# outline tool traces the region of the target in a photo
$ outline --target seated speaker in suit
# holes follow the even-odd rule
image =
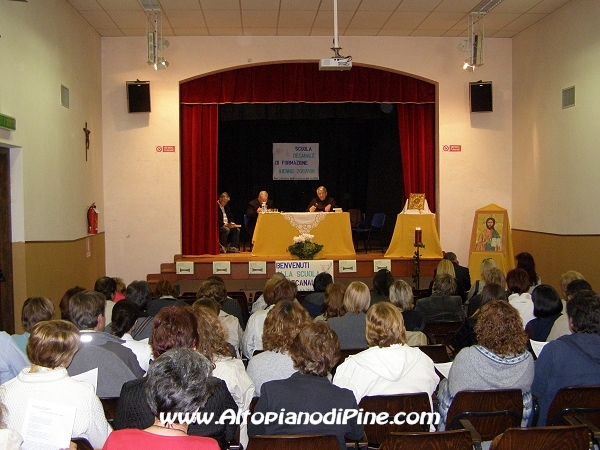
[[[247,207],[246,216],[248,219],[247,229],[249,236],[252,236],[257,222],[258,216],[262,211],[262,204],[265,203],[267,210],[273,209],[274,205],[273,200],[269,199],[268,192],[266,191],[261,191],[258,195],[258,197],[254,199],[249,202]]]
[[[433,281],[433,291],[432,296],[418,300],[415,310],[423,314],[423,322],[446,321],[457,320],[464,321],[466,317],[465,311],[462,306],[462,300],[460,296],[454,295],[456,288],[456,279],[449,274],[437,274]]]
[[[230,198],[226,191],[219,195],[218,204],[219,234],[220,250],[222,254],[227,252],[234,253],[239,253],[239,242],[240,234],[239,227],[232,221],[233,216],[228,205]]]

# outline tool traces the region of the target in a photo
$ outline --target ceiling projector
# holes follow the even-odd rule
[[[335,58],[331,58],[321,59],[319,63],[319,70],[325,71],[328,70],[350,70],[352,67],[352,62],[351,58]]]

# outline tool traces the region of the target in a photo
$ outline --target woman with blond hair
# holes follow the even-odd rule
[[[107,423],[102,405],[96,394],[92,385],[73,380],[66,370],[81,345],[79,331],[72,323],[60,320],[38,322],[31,330],[31,334],[27,346],[27,353],[32,365],[23,369],[17,377],[0,386],[0,402],[5,405],[7,413],[5,421],[7,427],[16,430],[22,430],[29,398],[75,407],[77,412],[71,433],[72,438],[86,438],[94,448],[102,448],[111,430],[111,426]],[[25,448],[29,447],[25,438]]]
[[[296,372],[289,352],[289,348],[294,339],[303,327],[311,323],[311,318],[307,310],[296,302],[285,300],[276,304],[274,308],[270,310],[264,323],[263,338],[263,352],[254,356],[249,362],[247,368],[247,373],[255,384],[255,396],[260,396],[261,385],[268,381],[287,378]]]
[[[432,360],[419,349],[406,345],[406,332],[401,311],[391,303],[381,302],[371,306],[366,315],[366,338],[369,345],[368,349],[349,357],[337,368],[333,382],[337,386],[352,390],[358,403],[366,396],[427,392],[430,399],[439,381],[434,365]]]
[[[482,306],[475,328],[478,345],[467,347],[460,351],[454,360],[447,379],[441,380],[437,395],[441,420],[437,430],[444,430],[448,410],[455,395],[461,390],[518,389],[522,390],[524,407],[521,426],[527,426],[532,410],[532,402],[531,387],[534,375],[534,361],[527,349],[528,336],[525,332],[519,312],[505,300],[494,300]]]
[[[399,308],[402,312],[405,327],[407,331],[422,331],[423,325],[423,315],[418,311],[414,310],[414,300],[412,288],[403,280],[396,280],[390,288],[389,297],[392,304]]]
[[[347,313],[342,316],[328,319],[327,322],[339,338],[341,349],[363,349],[369,347],[365,337],[366,313],[369,307],[371,298],[369,289],[365,283],[358,281],[354,281],[348,287],[344,295],[343,306]]]

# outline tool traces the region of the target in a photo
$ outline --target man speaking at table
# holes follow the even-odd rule
[[[328,212],[332,211],[335,206],[335,202],[332,197],[328,196],[326,188],[324,186],[320,186],[317,190],[317,198],[314,198],[310,203],[307,208],[307,212]]]
[[[248,220],[247,228],[249,236],[253,237],[254,230],[256,226],[258,215],[262,210],[262,204],[265,203],[267,210],[273,210],[273,201],[268,198],[268,191],[261,191],[258,195],[258,197],[254,199],[249,202],[247,207],[246,216]]]

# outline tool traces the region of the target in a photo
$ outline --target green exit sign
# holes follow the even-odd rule
[[[16,130],[16,119],[12,117],[6,115],[0,114],[0,127],[3,128],[11,130]]]

